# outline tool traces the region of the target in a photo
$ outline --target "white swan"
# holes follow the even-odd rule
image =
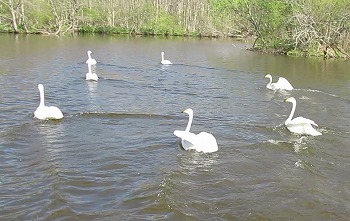
[[[34,114],[35,117],[42,120],[47,119],[59,119],[63,118],[63,115],[60,109],[54,106],[45,106],[44,101],[44,87],[42,84],[38,84],[38,88],[40,93],[40,103]]]
[[[97,64],[96,60],[91,57],[91,53],[92,53],[90,50],[87,52],[88,56],[88,61],[87,59],[86,63],[88,66],[88,73],[86,75],[86,79],[87,81],[91,80],[94,81],[98,81],[98,77],[96,73],[92,73],[92,66]]]
[[[89,50],[88,52],[87,50],[88,58],[86,62],[86,64],[95,65],[97,64],[96,60],[91,57],[92,51]]]
[[[164,52],[161,52],[161,64],[165,65],[169,65],[172,64],[169,60],[165,60],[164,57]]]
[[[285,124],[289,131],[293,132],[293,133],[309,135],[315,136],[322,135],[322,133],[321,133],[315,129],[312,125],[313,125],[317,127],[319,126],[313,121],[312,120],[301,117],[299,117],[292,119],[293,116],[296,108],[296,100],[294,97],[290,97],[290,98],[283,100],[286,102],[291,102],[293,105],[291,112],[289,116],[285,122]]]
[[[270,80],[268,84],[267,83],[266,88],[273,90],[292,90],[294,89],[292,85],[288,82],[288,80],[282,77],[279,77],[279,79],[276,83],[272,83],[272,76],[269,74],[268,74],[264,76],[266,77],[264,78],[269,78]]]
[[[206,132],[202,132],[196,135],[196,134],[190,132],[190,130],[193,118],[193,110],[189,108],[183,111],[183,113],[187,113],[189,116],[189,120],[186,128],[185,131],[176,130],[174,131],[174,135],[182,139],[181,141],[182,147],[186,150],[193,149],[199,152],[209,153],[211,152],[215,152],[219,149],[218,148],[217,142],[215,138],[212,134]]]

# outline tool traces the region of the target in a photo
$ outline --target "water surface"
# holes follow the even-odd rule
[[[134,38],[111,36],[95,36],[65,37],[0,35],[0,220],[243,220],[346,220],[350,215],[350,172],[349,126],[350,86],[350,62],[268,55],[245,51],[245,44],[228,40],[143,38]],[[175,129],[184,129],[189,118],[180,112],[190,106],[194,111],[193,132],[207,131],[213,134],[219,143],[219,152],[206,154],[181,149],[179,140],[172,134]],[[282,101],[293,95],[298,101],[296,114],[314,120],[324,135],[316,137],[298,136],[290,133],[283,124],[291,109],[291,104]],[[64,114],[64,119],[57,121],[42,121],[32,118],[39,101],[38,82],[45,86],[46,104],[58,106]],[[277,80],[278,75],[287,78],[296,89],[290,92],[271,92],[265,86],[268,80],[263,77],[269,73]],[[96,71],[100,78],[98,82],[85,82],[87,50],[93,50],[92,57],[97,60]],[[160,51],[175,65],[160,66]]]

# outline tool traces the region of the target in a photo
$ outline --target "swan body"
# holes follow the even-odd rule
[[[87,52],[88,56],[88,61],[87,59],[86,63],[88,66],[88,73],[86,75],[86,80],[89,81],[98,81],[98,77],[96,73],[92,73],[92,66],[97,64],[96,60],[91,57],[91,53],[92,53],[90,50]]]
[[[54,106],[45,106],[44,101],[44,87],[42,84],[38,84],[38,88],[40,93],[40,103],[38,107],[34,113],[34,117],[35,117],[42,120],[49,119],[62,119],[63,117],[63,115],[60,109]]]
[[[198,134],[191,133],[190,130],[191,125],[193,120],[193,110],[190,108],[187,109],[183,111],[183,113],[187,113],[189,116],[189,120],[186,128],[185,131],[176,130],[174,131],[174,135],[180,138],[181,138],[181,142],[182,146],[185,150],[189,150],[193,149],[199,152],[209,153],[218,151],[218,147],[217,142],[215,138],[212,134],[206,132],[202,132]]]
[[[173,63],[168,60],[165,60],[164,57],[164,52],[161,52],[161,64],[165,65],[169,65]]]
[[[293,96],[285,100],[285,102],[291,102],[293,105],[291,112],[289,116],[285,122],[285,124],[288,130],[293,133],[316,136],[323,135],[312,126],[314,126],[318,127],[318,125],[312,120],[303,117],[299,117],[292,119],[293,116],[296,108],[296,100]]]
[[[91,73],[90,70],[89,71],[86,75],[86,80],[89,81],[98,81],[99,78],[98,77],[96,73]]]
[[[268,84],[267,83],[266,88],[273,90],[292,90],[294,89],[292,85],[290,84],[288,80],[282,77],[279,77],[279,79],[276,83],[272,83],[272,76],[269,74],[268,74],[264,76],[266,77],[264,78],[269,78],[270,80]]]

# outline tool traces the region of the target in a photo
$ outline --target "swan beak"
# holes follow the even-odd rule
[[[283,102],[288,102],[288,99],[290,98],[286,98],[286,100],[285,98]]]
[[[182,113],[188,113],[187,110],[189,109],[184,109],[184,110],[180,112]]]

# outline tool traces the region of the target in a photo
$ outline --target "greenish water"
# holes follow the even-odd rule
[[[83,36],[72,38],[42,36],[0,35],[0,220],[236,220],[346,220],[350,215],[349,150],[350,62],[267,55],[246,51],[243,43],[220,40],[109,37],[105,36]],[[180,112],[190,106],[194,111],[193,132],[207,131],[215,136],[219,145],[219,152],[207,154],[181,150],[179,140],[172,134],[175,129],[185,129],[188,117]],[[324,135],[317,137],[298,136],[290,133],[283,124],[291,109],[291,104],[282,101],[292,95],[298,100],[296,114],[314,120]],[[39,103],[38,82],[45,86],[46,105],[58,106],[65,115],[62,121],[39,121],[32,116]],[[278,75],[287,78],[297,90],[274,93],[266,89],[264,75],[270,73],[276,82]],[[97,60],[96,72],[101,79],[97,82],[85,82],[87,50],[93,50],[92,56]],[[161,66],[160,51],[165,51],[165,57],[175,64],[169,66]]]

